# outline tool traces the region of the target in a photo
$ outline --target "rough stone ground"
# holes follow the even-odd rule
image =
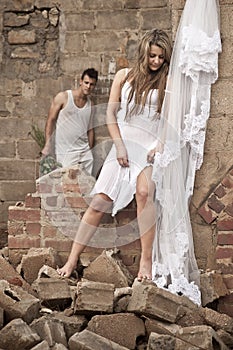
[[[57,252],[50,248],[32,248],[23,257],[21,263],[15,270],[7,260],[7,248],[1,250],[0,259],[0,350],[48,350],[80,349],[85,350],[135,349],[140,350],[174,350],[217,349],[224,350],[233,348],[233,320],[230,316],[214,311],[214,303],[221,296],[227,294],[227,290],[220,275],[215,271],[211,271],[203,275],[201,279],[203,306],[199,307],[183,296],[174,295],[164,289],[160,289],[153,283],[149,281],[139,282],[133,278],[118,256],[117,252],[110,250],[104,251],[94,260],[85,267],[79,265],[76,273],[68,279],[59,277],[55,268],[59,264]]]

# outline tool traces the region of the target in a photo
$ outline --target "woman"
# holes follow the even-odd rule
[[[107,110],[107,121],[109,132],[114,144],[104,164],[92,193],[94,197],[81,222],[67,262],[58,272],[61,276],[68,277],[76,267],[79,256],[96,230],[105,212],[111,209],[113,216],[119,210],[128,205],[135,195],[137,206],[137,216],[141,242],[141,256],[138,274],[138,279],[152,279],[152,248],[155,231],[155,214],[154,197],[155,185],[151,178],[152,172],[152,166],[158,140],[157,134],[159,115],[161,110],[171,54],[171,44],[168,36],[164,31],[155,29],[145,33],[139,44],[137,61],[132,69],[122,69],[117,72],[112,85]]]

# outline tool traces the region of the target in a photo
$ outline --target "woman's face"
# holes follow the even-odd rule
[[[164,57],[164,50],[158,46],[156,45],[151,45],[150,49],[149,58],[148,62],[149,68],[151,71],[156,71],[161,67],[164,62],[165,58]]]

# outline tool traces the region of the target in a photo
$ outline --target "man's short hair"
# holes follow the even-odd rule
[[[98,71],[93,68],[89,68],[85,70],[84,70],[81,76],[82,81],[83,80],[85,75],[89,76],[91,78],[96,80],[97,83],[98,77]]]

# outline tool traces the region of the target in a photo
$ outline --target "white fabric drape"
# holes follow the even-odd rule
[[[160,153],[156,153],[155,158],[152,177],[156,184],[156,202],[158,217],[155,239],[153,249],[153,281],[160,287],[165,287],[172,292],[184,294],[200,306],[201,296],[199,288],[199,272],[194,253],[192,230],[190,222],[189,209],[190,198],[193,192],[195,172],[202,165],[207,120],[209,116],[210,106],[210,94],[211,86],[216,80],[218,76],[218,54],[221,50],[221,43],[219,29],[219,5],[217,0],[187,0],[182,15],[176,35],[160,122],[160,140],[161,148]]]

